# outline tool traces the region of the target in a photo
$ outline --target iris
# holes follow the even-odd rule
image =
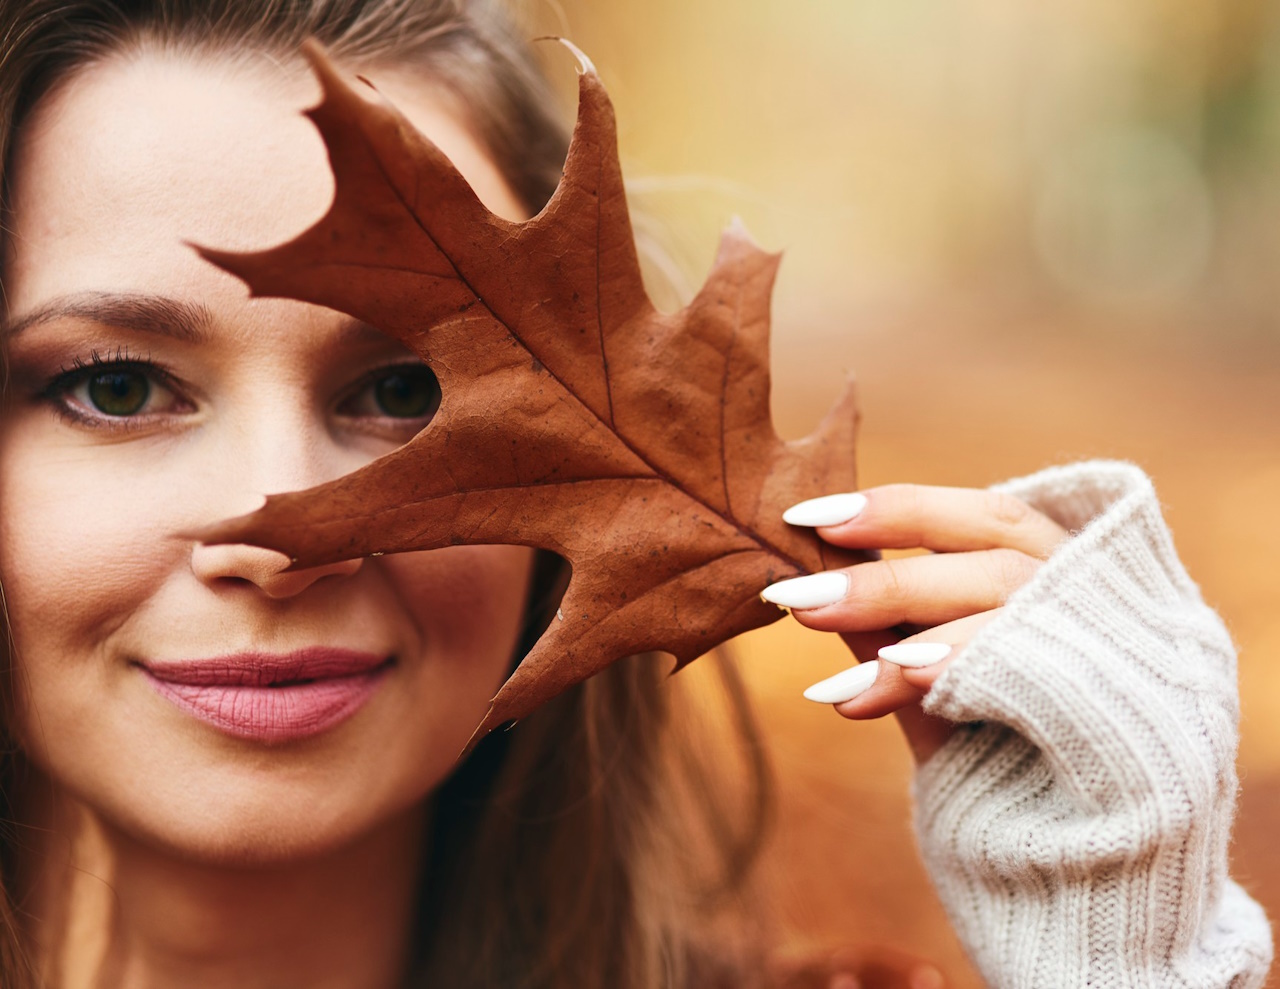
[[[93,406],[102,413],[113,416],[133,416],[142,409],[150,396],[151,386],[145,375],[134,370],[114,370],[94,375],[87,380],[87,395]]]

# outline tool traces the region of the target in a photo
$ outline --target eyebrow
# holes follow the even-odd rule
[[[147,334],[165,336],[192,343],[205,342],[213,319],[207,306],[155,295],[123,293],[87,292],[54,298],[27,313],[5,321],[0,327],[0,340],[7,341],[31,327],[63,319],[80,319]]]

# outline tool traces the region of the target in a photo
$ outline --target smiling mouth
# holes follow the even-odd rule
[[[284,654],[246,653],[204,659],[136,664],[158,693],[186,713],[230,735],[267,744],[279,744],[313,736],[329,730],[351,717],[370,699],[395,661],[394,657],[358,651],[317,647]]]

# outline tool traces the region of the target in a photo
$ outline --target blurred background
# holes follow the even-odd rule
[[[785,251],[774,311],[775,420],[787,436],[811,429],[850,371],[860,380],[864,420],[858,458],[864,487],[896,480],[981,486],[1058,462],[1091,457],[1128,457],[1153,474],[1188,569],[1230,624],[1241,650],[1243,800],[1233,855],[1237,877],[1280,917],[1280,690],[1280,16],[1277,0],[556,0],[522,0],[531,33],[567,34],[593,57],[618,107],[622,153],[643,235],[658,240],[671,263],[665,278],[690,293],[709,269],[720,227],[739,214],[764,248]],[[851,724],[799,697],[806,685],[850,664],[842,645],[785,620],[737,643],[741,664],[759,701],[781,783],[781,826],[768,858],[788,944],[798,952],[887,942],[935,959],[955,985],[977,986],[917,863],[908,824],[910,761],[892,723]],[[549,44],[546,63],[572,106],[573,62]]]

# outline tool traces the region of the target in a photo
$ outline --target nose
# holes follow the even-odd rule
[[[229,518],[259,507],[262,494],[310,488],[361,466],[362,461],[349,459],[349,455],[327,440],[325,432],[300,397],[280,388],[280,400],[270,407],[245,405],[259,414],[235,420],[219,437],[223,448],[211,451],[204,464],[211,470],[200,510],[208,519]],[[276,550],[241,544],[213,545],[193,544],[190,563],[196,578],[209,587],[228,587],[237,583],[255,586],[268,597],[282,599],[297,595],[324,577],[353,575],[361,569],[362,558],[286,572],[291,560]]]
[[[290,562],[288,557],[278,551],[247,545],[207,545],[198,543],[193,546],[191,564],[197,579],[211,587],[226,586],[231,583],[243,583],[255,586],[267,596],[274,599],[283,599],[297,595],[323,577],[352,575],[361,568],[363,560],[359,558],[321,566],[285,572]]]

